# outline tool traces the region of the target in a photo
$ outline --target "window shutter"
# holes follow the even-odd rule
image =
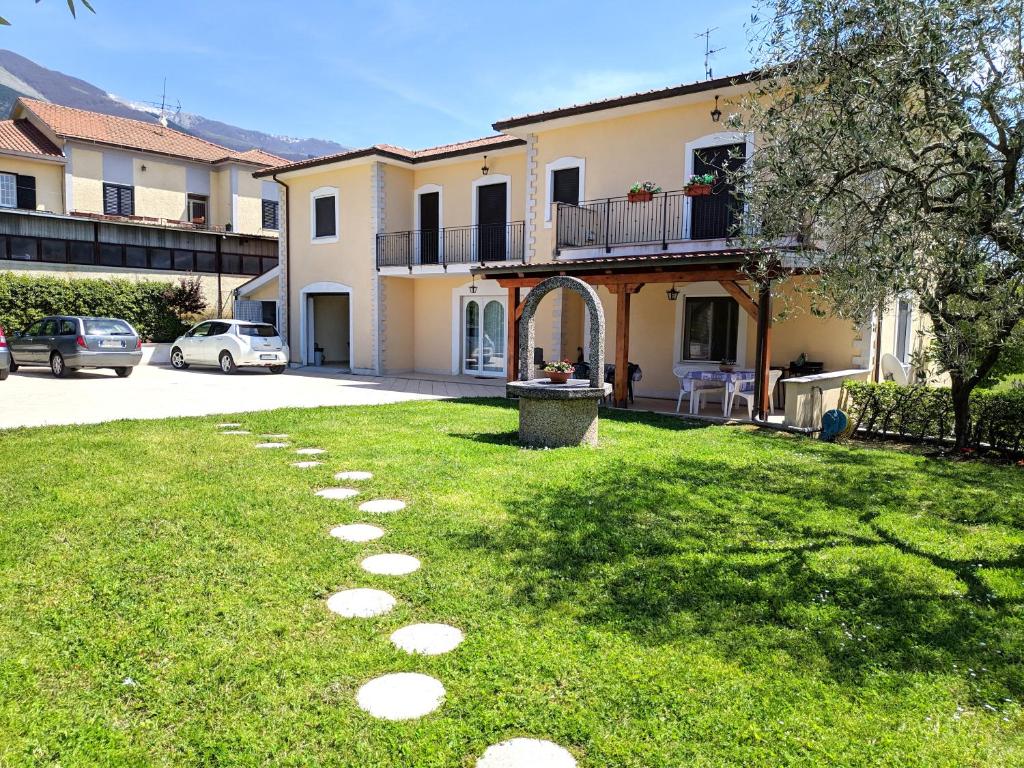
[[[118,214],[118,205],[119,197],[117,187],[110,185],[104,185],[103,189],[104,207],[104,214],[110,215],[114,215]]]
[[[328,196],[315,198],[315,237],[331,237],[336,236],[335,209],[335,198],[332,194]]]
[[[133,187],[121,187],[119,190],[119,212],[123,215],[134,215],[134,191]]]
[[[575,205],[579,205],[579,167],[556,170],[553,173],[553,202],[560,202]]]
[[[35,210],[37,204],[36,189],[36,180],[34,176],[22,175],[17,175],[16,180],[16,208]]]
[[[262,200],[262,227],[266,229],[271,229],[275,230],[279,228],[278,219],[278,202],[271,200]]]

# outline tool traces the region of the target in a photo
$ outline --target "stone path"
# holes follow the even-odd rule
[[[307,469],[319,466],[321,466],[323,462],[317,461],[300,461],[296,462],[293,462],[291,466],[302,469]]]
[[[359,507],[359,511],[377,514],[391,513],[403,510],[406,506],[405,502],[393,499],[378,499],[363,503]]]
[[[515,738],[489,747],[476,764],[476,768],[576,768],[577,762],[567,750],[549,741],[526,738]]]
[[[370,556],[361,561],[361,567],[369,573],[377,575],[406,575],[416,571],[422,566],[418,559],[410,555],[389,553]]]
[[[303,448],[295,450],[295,453],[299,455],[318,455],[322,454],[326,452],[324,449],[316,448]]]
[[[443,624],[412,624],[395,631],[390,637],[391,642],[398,648],[411,654],[438,655],[454,650],[465,639],[462,631],[455,627]]]
[[[345,500],[353,497],[360,493],[356,489],[341,487],[335,488],[325,488],[317,491],[316,495],[324,499],[339,500]]]
[[[442,703],[445,693],[444,686],[435,678],[419,673],[392,673],[379,677],[364,684],[357,693],[357,703],[363,709],[378,718],[397,721],[419,718],[437,709]]]
[[[381,590],[365,588],[358,588],[341,591],[328,598],[327,605],[329,610],[345,618],[368,618],[384,614],[390,611],[396,603],[396,599],[388,593]]]
[[[373,525],[356,523],[356,524],[341,525],[331,529],[330,534],[336,538],[353,543],[363,543],[383,537],[385,533],[383,530]]]
[[[288,446],[288,444],[283,442],[263,442],[255,444],[255,447],[261,449],[277,449],[284,448]]]

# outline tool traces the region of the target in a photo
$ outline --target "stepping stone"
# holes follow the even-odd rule
[[[488,747],[476,764],[476,768],[575,768],[577,764],[571,753],[550,741],[526,738],[516,738]]]
[[[231,429],[241,427],[241,423],[230,422],[226,422],[228,423],[224,423],[216,424],[217,428],[224,429]]]
[[[340,488],[328,488],[322,489],[316,492],[317,496],[325,499],[336,500],[343,500],[351,498],[359,494],[358,490],[350,488]]]
[[[293,462],[291,466],[302,469],[306,469],[311,468],[322,465],[322,462],[316,461],[300,461],[296,462]]]
[[[363,481],[372,479],[373,475],[371,472],[363,471],[343,471],[335,474],[334,477],[336,480]]]
[[[361,567],[367,572],[378,575],[390,575],[395,576],[406,575],[414,572],[420,568],[421,564],[417,558],[409,555],[388,553],[370,556],[362,560]]]
[[[458,628],[443,624],[420,623],[407,626],[395,631],[390,637],[391,642],[398,648],[411,654],[436,655],[448,652],[456,648],[464,640],[464,634]]]
[[[330,535],[334,537],[348,542],[359,543],[371,541],[379,538],[385,535],[385,531],[375,526],[361,523],[337,526],[331,529]]]
[[[252,434],[246,430],[226,430],[219,433],[225,435],[247,435]]]
[[[302,448],[296,450],[295,453],[301,455],[318,455],[327,452],[323,449],[317,448]]]
[[[365,502],[359,506],[359,511],[378,514],[397,512],[405,508],[405,502],[393,499],[379,499]]]
[[[388,593],[380,590],[365,588],[357,588],[338,592],[327,599],[327,607],[332,612],[346,618],[368,618],[388,613],[396,603],[395,598]]]
[[[437,709],[442,703],[445,693],[444,686],[435,678],[417,673],[391,673],[372,680],[362,686],[357,693],[357,703],[361,708],[377,718],[395,721],[419,718]]]
[[[275,449],[287,447],[287,443],[279,442],[261,442],[263,443],[258,443],[254,446],[259,449]]]

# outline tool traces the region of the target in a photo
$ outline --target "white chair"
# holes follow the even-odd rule
[[[884,353],[880,360],[880,365],[883,381],[892,381],[897,384],[904,386],[909,385],[910,379],[910,366],[901,362],[896,356],[890,353]]]
[[[736,397],[739,397],[746,401],[748,412],[748,419],[752,420],[753,416],[753,403],[755,399],[754,385],[754,381],[743,381],[739,386],[734,388],[730,395],[730,400],[727,407],[727,411],[731,417],[733,407]],[[768,393],[769,411],[774,416],[774,390],[782,374],[782,370],[770,370],[768,384]]]
[[[690,401],[689,413],[699,413],[702,395],[717,393],[725,393],[724,383],[715,381],[686,378],[685,375],[689,369],[680,365],[675,365],[673,371],[680,383],[680,390],[677,402],[676,413],[680,412],[682,400],[687,396]]]

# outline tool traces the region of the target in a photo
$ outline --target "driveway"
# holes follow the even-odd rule
[[[0,429],[47,425],[95,423],[120,419],[144,419],[238,413],[289,407],[303,407],[383,404],[415,400],[504,395],[504,383],[447,377],[414,375],[391,377],[355,376],[324,368],[299,368],[277,376],[261,370],[242,370],[230,377],[214,369],[175,370],[161,365],[140,365],[128,379],[118,379],[112,370],[82,371],[66,379],[55,379],[47,368],[23,368],[0,384]]]

